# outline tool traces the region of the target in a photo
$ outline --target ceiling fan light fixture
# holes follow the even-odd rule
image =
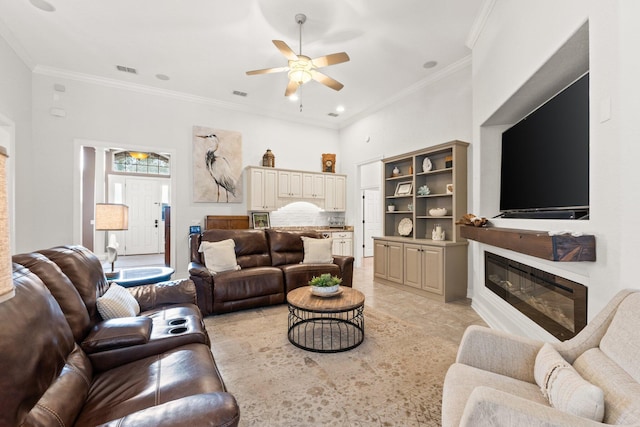
[[[301,85],[311,80],[312,76],[311,71],[313,67],[310,60],[308,60],[300,55],[300,58],[297,60],[289,62],[289,66],[290,70],[288,74],[289,79]]]

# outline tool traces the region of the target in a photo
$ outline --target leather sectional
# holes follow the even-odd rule
[[[0,304],[0,403],[0,425],[111,426],[237,426],[239,419],[239,408],[233,396],[227,392],[210,350],[208,336],[195,301],[196,293],[193,281],[185,280],[128,288],[142,310],[137,317],[102,320],[96,302],[111,286],[105,278],[100,261],[88,249],[78,246],[67,246],[13,256],[13,275],[16,296]]]
[[[242,230],[212,229],[200,234],[190,234],[190,253],[191,261],[189,265],[190,278],[195,284],[197,292],[197,303],[203,315],[216,314],[257,307],[284,303],[288,292],[299,287],[307,285],[313,276],[328,273],[342,278],[342,286],[352,287],[354,257],[348,256],[333,256],[333,263],[321,264],[303,264],[304,252],[302,237],[323,238],[320,232],[296,231],[283,231],[271,229]],[[203,257],[199,250],[202,241],[218,242],[227,239],[233,239],[235,243],[236,260],[241,269],[236,271],[226,271],[212,275],[205,266]]]

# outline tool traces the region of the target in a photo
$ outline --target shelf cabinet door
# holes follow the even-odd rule
[[[344,176],[335,176],[325,175],[325,210],[327,211],[338,212],[345,211],[346,207],[346,180]]]
[[[388,253],[387,254],[387,262],[388,266],[387,271],[387,280],[398,283],[403,283],[403,243],[389,242],[387,244]]]
[[[375,240],[374,247],[374,276],[377,277],[401,284],[403,281],[403,245],[402,243],[379,240]]]
[[[283,198],[302,198],[302,190],[303,186],[302,173],[293,171],[278,171],[278,197]]]
[[[250,195],[249,210],[276,210],[277,180],[277,171],[268,169],[252,168],[250,171]]]
[[[303,176],[303,197],[309,199],[324,199],[325,195],[325,179],[324,175],[320,174],[316,174],[304,173]]]
[[[387,277],[387,241],[374,240],[374,276],[379,278],[386,279]]]
[[[438,247],[424,246],[422,254],[422,264],[423,268],[422,289],[435,293],[439,295],[443,295],[444,289],[444,259],[443,248]]]
[[[421,245],[409,244],[404,244],[404,284],[416,288],[422,288],[423,278],[422,270],[423,260],[423,248]]]

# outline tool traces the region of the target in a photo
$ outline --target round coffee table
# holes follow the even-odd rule
[[[287,300],[289,309],[288,322],[288,339],[293,345],[306,350],[323,353],[331,353],[345,351],[355,348],[364,341],[364,296],[360,291],[347,287],[341,287],[338,294],[328,297],[312,295],[310,286],[304,286],[287,293]]]

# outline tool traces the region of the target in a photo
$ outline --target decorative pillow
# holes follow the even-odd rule
[[[332,250],[332,245],[333,239],[329,238],[313,238],[304,236],[300,236],[303,242],[304,256],[302,263],[314,263],[319,264],[333,263]]]
[[[204,262],[206,267],[212,275],[214,275],[220,272],[232,270],[239,270],[242,268],[237,264],[235,250],[235,243],[233,239],[228,239],[216,242],[202,241],[199,250],[204,256]]]
[[[545,343],[536,356],[534,371],[534,377],[543,394],[548,400],[551,406],[564,412],[599,422],[602,422],[604,415],[604,395],[601,389],[583,379],[580,375],[549,343]]]
[[[107,291],[104,295],[97,299],[96,303],[98,311],[104,320],[125,317],[136,317],[140,312],[140,308],[136,299],[130,294],[128,290],[118,284],[112,283]]]

